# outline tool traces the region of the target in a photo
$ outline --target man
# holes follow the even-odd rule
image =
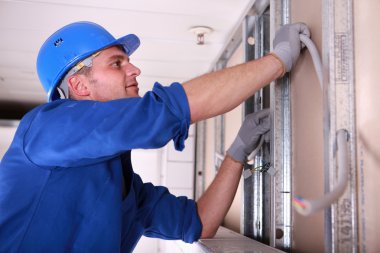
[[[32,110],[21,121],[13,141],[0,166],[0,252],[131,252],[142,235],[167,239],[179,239],[188,242],[213,236],[230,206],[235,193],[246,157],[257,145],[260,136],[269,130],[269,116],[267,110],[247,117],[235,141],[231,146],[216,178],[197,203],[184,197],[176,197],[170,194],[165,187],[144,184],[138,175],[133,172],[130,157],[132,148],[160,148],[172,139],[177,150],[183,150],[190,124],[231,110],[269,82],[281,76],[295,64],[301,49],[299,33],[310,35],[307,27],[302,24],[285,25],[277,34],[274,43],[274,52],[260,59],[217,72],[206,74],[182,84],[176,83],[166,87],[156,83],[152,91],[140,98],[136,78],[141,71],[129,61],[129,56],[139,47],[139,39],[133,34],[116,39],[101,26],[88,22],[76,22],[62,28],[49,37],[40,50],[37,62],[38,75],[48,95],[49,102]]]

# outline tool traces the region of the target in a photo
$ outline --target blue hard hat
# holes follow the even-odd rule
[[[127,35],[116,40],[109,32],[99,25],[91,22],[82,21],[73,23],[65,26],[57,31],[47,39],[40,49],[37,59],[37,70],[38,76],[47,94],[49,102],[60,98],[56,88],[62,79],[69,70],[79,62],[101,50],[116,45],[121,45],[129,56],[140,46],[140,40],[136,35],[132,34]]]

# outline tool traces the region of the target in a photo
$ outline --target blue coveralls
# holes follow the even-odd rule
[[[115,100],[108,102],[60,100],[37,107],[25,116],[21,121],[11,145],[0,164],[0,252],[131,252],[142,235],[168,239],[179,239],[190,243],[200,239],[201,225],[196,209],[195,202],[184,197],[175,197],[164,187],[142,182],[140,177],[133,172],[130,157],[130,150],[137,148],[160,148],[173,138],[176,149],[183,150],[190,123],[190,114],[187,98],[181,85],[177,83],[164,87],[156,83],[154,89],[141,98],[131,98]],[[123,200],[122,191],[122,178],[124,174],[127,195]]]

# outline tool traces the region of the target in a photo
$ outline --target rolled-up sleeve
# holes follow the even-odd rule
[[[180,125],[177,133],[173,139],[175,147],[179,151],[183,150],[185,146],[184,142],[188,136],[188,130],[190,123],[190,111],[188,102],[187,97],[182,86],[178,83],[174,83],[170,86],[173,90],[173,93],[166,93],[164,87],[158,83],[156,83],[153,89],[154,93],[162,99],[166,101],[168,106],[170,110],[172,110],[174,114],[183,116],[183,120]],[[175,96],[171,95],[175,92]]]

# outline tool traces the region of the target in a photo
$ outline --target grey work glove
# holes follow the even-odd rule
[[[234,141],[231,145],[229,149],[227,150],[227,154],[237,161],[243,163],[247,160],[247,158],[258,145],[260,141],[261,136],[269,132],[270,128],[270,112],[268,108],[263,110],[247,115]]]
[[[303,23],[295,23],[293,24],[288,24],[283,26],[276,32],[275,37],[273,43],[273,48],[274,48],[272,53],[276,55],[283,63],[285,68],[285,72],[290,71],[295,64],[299,56],[301,50],[305,45],[302,44],[300,40],[300,33],[310,37],[310,32],[307,26]]]

